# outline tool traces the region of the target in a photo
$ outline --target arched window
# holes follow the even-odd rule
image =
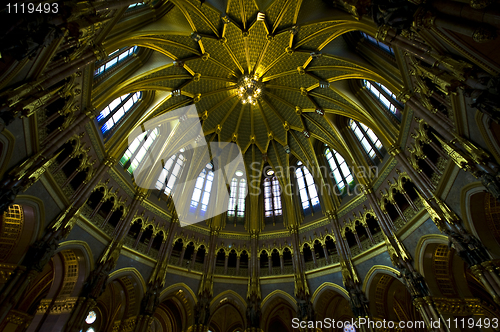
[[[388,89],[383,85],[377,82],[371,82],[367,80],[363,80],[363,86],[369,91],[371,95],[375,97],[386,109],[399,118],[400,118],[399,103],[397,100],[395,95]]]
[[[246,180],[238,177],[234,177],[231,182],[230,191],[230,195],[228,205],[228,216],[234,217],[235,216],[239,218],[244,217],[245,211],[246,182]],[[236,175],[240,173],[238,173],[238,171]]]
[[[336,151],[326,146],[324,153],[326,158],[328,162],[336,183],[340,191],[344,188],[353,184],[354,180],[352,175],[347,164],[342,156]]]
[[[367,154],[373,159],[377,154],[381,158],[380,149],[382,148],[382,144],[378,138],[372,130],[365,125],[359,122],[350,119],[349,124],[350,127],[360,142]]]
[[[132,54],[136,53],[138,49],[137,45],[132,47],[127,47],[115,50],[109,55],[105,62],[100,65],[94,72],[94,77],[96,77],[116,66],[124,63],[124,61],[132,56]]]
[[[277,176],[273,176],[274,172],[270,169],[267,173],[268,177],[264,178],[264,198],[265,218],[271,218],[275,216],[282,216],[282,206],[279,183],[276,177]]]
[[[120,164],[130,173],[132,174],[144,158],[147,152],[153,144],[159,133],[159,129],[155,127],[155,129],[145,132],[138,136],[134,140],[130,145],[120,160]]]
[[[307,215],[319,209],[320,204],[316,188],[314,182],[313,178],[308,169],[303,165],[301,161],[298,161],[296,165],[297,165],[295,172],[296,177],[300,196],[303,210],[305,215]]]
[[[183,154],[184,150],[185,149],[181,149],[178,154],[175,154],[170,157],[164,165],[156,184],[156,188],[162,191],[167,195],[171,193],[175,185],[177,180],[180,176],[184,166],[185,158]]]
[[[129,5],[129,8],[128,6],[127,10],[136,9],[138,7],[142,7],[140,6],[144,5],[144,2],[139,2]]]
[[[101,125],[101,130],[103,134],[107,133],[136,105],[142,100],[142,92],[136,92],[127,94],[115,99],[107,106],[102,110],[97,118],[99,125]]]
[[[393,55],[394,55],[394,50],[389,46],[379,41],[373,37],[363,32],[361,32],[361,34],[363,37],[364,38],[371,43],[377,46],[381,49]]]
[[[200,173],[197,179],[193,193],[191,202],[190,207],[190,213],[196,214],[200,216],[204,216],[207,211],[213,182],[214,180],[213,166],[210,162]]]

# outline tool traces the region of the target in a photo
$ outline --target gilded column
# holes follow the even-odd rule
[[[149,329],[154,317],[154,314],[160,303],[160,294],[165,285],[165,280],[168,268],[168,264],[172,250],[172,244],[174,235],[178,222],[175,215],[174,216],[170,223],[168,231],[159,249],[157,262],[148,282],[147,290],[141,301],[140,311],[136,321],[134,332],[147,332]]]
[[[369,310],[368,301],[362,289],[362,285],[356,270],[348,254],[345,241],[342,240],[341,234],[338,223],[338,220],[334,212],[328,211],[327,215],[332,226],[332,228],[336,242],[337,252],[339,257],[343,282],[344,286],[349,293],[351,310],[355,318],[359,320],[360,318],[367,319],[371,317]],[[364,332],[373,332],[371,328],[367,325],[360,325],[360,330]]]

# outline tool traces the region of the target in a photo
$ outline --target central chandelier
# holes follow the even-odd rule
[[[262,97],[263,83],[259,79],[257,75],[253,76],[249,75],[243,75],[238,81],[237,86],[237,90],[238,94],[241,99],[243,104],[247,104],[256,105],[257,101]]]

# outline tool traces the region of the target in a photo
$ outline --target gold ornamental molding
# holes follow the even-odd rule
[[[140,272],[135,268],[129,268],[124,268],[117,270],[116,270],[109,274],[109,276],[108,283],[112,281],[113,279],[129,275],[134,275],[139,282],[142,287],[143,292],[145,293],[147,289],[146,284]]]
[[[322,292],[327,289],[331,289],[335,291],[345,298],[349,300],[349,294],[347,290],[339,285],[329,282],[325,282],[319,286],[315,291],[311,297],[311,301],[314,305],[314,303],[317,297],[319,297]]]
[[[486,303],[482,302],[480,299],[474,298],[456,299],[458,298],[447,298],[433,297],[432,299],[438,312],[439,313],[445,315],[461,316],[478,315],[486,315],[491,312],[491,310]]]

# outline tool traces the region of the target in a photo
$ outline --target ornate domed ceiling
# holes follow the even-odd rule
[[[108,51],[131,45],[148,47],[167,56],[168,60],[155,58],[118,87],[113,97],[129,92],[151,90],[156,91],[156,103],[145,112],[142,120],[147,121],[185,105],[195,103],[207,141],[236,142],[244,153],[246,162],[267,160],[271,166],[286,166],[289,152],[305,163],[315,164],[312,140],[318,139],[349,157],[349,152],[339,135],[333,120],[337,114],[358,120],[374,128],[378,122],[353,99],[342,80],[368,78],[385,84],[396,92],[400,89],[381,77],[375,69],[349,51],[341,35],[352,30],[367,29],[367,25],[353,22],[349,15],[320,0],[296,1],[289,0],[261,1],[212,0],[202,3],[194,0],[178,1],[166,16],[117,42],[109,41],[105,46]],[[248,92],[239,92],[246,76],[259,84],[258,99],[247,102]],[[377,131],[378,136],[384,140],[386,133]]]

